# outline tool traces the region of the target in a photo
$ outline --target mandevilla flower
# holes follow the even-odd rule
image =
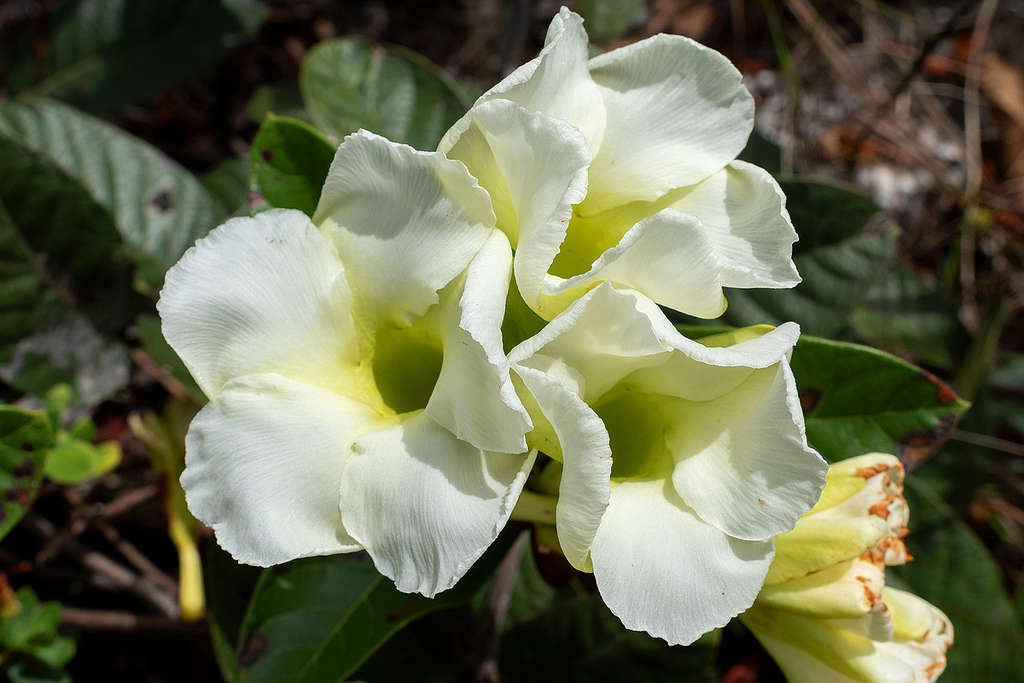
[[[660,304],[700,317],[715,318],[726,308],[722,288],[790,288],[800,281],[790,256],[796,235],[786,210],[784,194],[766,171],[736,159],[753,129],[753,102],[737,70],[721,54],[679,35],[658,35],[590,59],[581,17],[563,8],[551,23],[542,52],[485,93],[445,135],[437,149],[464,162],[490,194],[498,221],[515,249],[514,276],[524,299],[542,317],[548,320],[589,289],[606,280],[641,291]]]
[[[265,566],[304,556],[365,550],[399,589],[431,595],[452,586],[493,540],[507,520],[533,461],[523,437],[531,425],[510,381],[500,330],[513,259],[507,238],[496,228],[489,198],[460,163],[360,132],[346,138],[337,151],[313,221],[297,211],[277,210],[230,220],[196,243],[168,273],[159,304],[164,334],[211,401],[190,425],[183,483],[191,512],[215,530],[219,543],[241,562]]]
[[[905,563],[909,558],[902,540],[906,534],[909,512],[902,494],[903,467],[894,456],[875,453],[848,459],[830,466],[821,500],[787,533],[777,537],[776,556],[765,584],[753,607],[741,617],[793,683],[818,683],[822,681],[877,683],[898,681],[929,683],[937,679],[946,666],[945,652],[953,643],[953,626],[942,612],[917,596],[885,586],[884,566]]]
[[[750,328],[696,342],[681,335],[653,302],[635,291],[617,289],[606,283],[583,295],[536,335],[510,351],[515,380],[535,425],[527,442],[563,463],[555,515],[559,545],[575,568],[593,572],[603,600],[628,628],[646,631],[671,643],[688,643],[748,608],[761,588],[773,557],[773,537],[790,529],[815,504],[824,483],[825,463],[806,443],[802,415],[788,358],[799,331],[792,322],[775,329]]]

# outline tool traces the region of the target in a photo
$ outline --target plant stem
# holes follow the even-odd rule
[[[555,512],[557,501],[556,497],[539,494],[531,491],[524,490],[510,516],[512,520],[555,525]]]

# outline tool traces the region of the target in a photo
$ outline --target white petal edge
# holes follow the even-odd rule
[[[742,83],[742,76],[724,56],[696,42],[681,36],[660,34],[590,59],[590,74],[601,90],[606,112],[606,125],[601,147],[594,160],[590,175],[591,194],[584,205],[586,213],[597,212],[632,201],[655,199],[671,190],[694,184],[725,167],[743,149],[753,128],[753,99]]]
[[[251,218],[232,218],[200,240],[168,271],[157,308],[161,317],[163,333],[208,397],[216,398],[224,384],[235,376],[272,371],[298,380],[339,390],[348,384],[348,373],[359,358],[351,314],[351,299],[341,261],[330,241],[323,237],[303,213],[291,210],[270,210]]]
[[[339,147],[330,168],[313,220],[337,247],[362,316],[371,321],[385,320],[400,326],[407,325],[438,301],[437,292],[462,272],[489,235],[496,220],[488,196],[462,164],[436,152],[422,152],[362,130],[346,137]]]
[[[409,414],[398,425],[362,436],[351,444],[351,455],[342,476],[340,504],[342,520],[350,535],[364,546],[380,572],[394,580],[396,587],[403,592],[416,592],[430,597],[453,586],[495,539],[507,521],[537,454],[514,455],[484,452],[459,439],[422,413]]]
[[[610,502],[595,538],[592,553],[596,583],[606,604],[628,629],[645,631],[672,644],[690,644],[707,631],[722,626],[752,604],[763,582],[773,555],[773,544],[768,541],[744,541],[731,538],[702,521],[684,506],[666,481],[624,482],[612,489]]]
[[[538,406],[553,428],[557,436],[562,454],[562,473],[556,510],[556,524],[559,543],[566,558],[574,567],[582,571],[594,571],[590,553],[601,520],[609,501],[612,460],[608,434],[600,418],[572,389],[543,372],[518,365],[515,370],[535,399]]]
[[[512,269],[512,253],[506,235],[494,229],[491,236],[476,255],[454,291],[441,295],[452,299],[441,303],[445,308],[441,333],[444,349],[444,360],[440,374],[426,408],[426,414],[461,439],[481,449],[509,453],[521,453],[527,450],[525,435],[533,426],[517,396],[509,375],[509,364],[503,349],[501,328]]]
[[[328,391],[289,380],[276,374],[250,375],[230,381],[219,396],[204,407],[193,420],[186,439],[186,466],[181,478],[189,509],[196,518],[214,529],[218,543],[239,562],[267,567],[299,557],[357,551],[362,548],[344,529],[338,509],[338,489],[348,453],[347,442],[366,431],[381,426],[380,416],[358,403]]]

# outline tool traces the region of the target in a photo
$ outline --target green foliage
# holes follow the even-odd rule
[[[362,128],[423,150],[433,149],[447,129],[471,104],[458,84],[420,55],[402,48],[373,46],[360,39],[346,38],[320,43],[309,52],[302,66],[300,86],[304,102],[314,121],[322,130],[339,139]]]
[[[46,477],[59,484],[73,484],[82,482],[112,470],[121,460],[120,444],[112,441],[96,445],[91,444],[95,433],[95,425],[90,418],[84,417],[76,421],[68,430],[62,429],[63,417],[72,400],[72,388],[66,384],[58,384],[49,391],[46,397],[46,413],[56,440],[45,456],[44,472]]]
[[[955,644],[948,654],[948,667],[941,680],[945,683],[970,683],[976,681],[1008,681],[1019,679],[1019,655],[1024,647],[1024,633],[1013,602],[1004,589],[1000,570],[984,545],[945,502],[922,481],[912,474],[907,478],[905,492],[911,511],[911,533],[907,539],[908,548],[917,559],[905,566],[888,568],[893,585],[907,588],[942,609],[955,624]]]
[[[13,93],[41,95],[63,99],[90,111],[105,111],[145,98],[197,74],[214,63],[255,29],[265,14],[264,4],[256,0],[177,0],[171,3],[160,0],[64,0],[55,14],[44,59],[39,57],[28,34],[17,41],[19,55],[8,81]]]
[[[592,42],[601,43],[617,39],[624,35],[628,30],[643,20],[646,9],[646,0],[579,0],[576,9],[585,20],[585,26]]]
[[[793,179],[780,182],[787,196],[787,207],[801,240],[794,246],[794,259],[803,281],[793,290],[730,290],[727,294],[729,306],[721,320],[739,326],[763,323],[777,324],[789,320],[798,321],[805,333],[827,336],[835,335],[847,328],[849,315],[865,298],[869,289],[885,271],[890,262],[897,232],[894,226],[886,226],[876,233],[864,233],[865,223],[879,210],[875,203],[861,194],[836,184],[813,180]]]
[[[0,614],[0,661],[6,666],[6,672],[12,683],[70,682],[70,678],[62,668],[72,659],[75,653],[75,642],[70,638],[59,636],[57,632],[60,617],[61,605],[56,602],[40,603],[32,588],[24,587],[14,596],[5,595],[3,608]]]
[[[252,174],[255,184],[259,187],[268,203],[275,207],[298,209],[311,216],[315,210],[322,188],[335,153],[335,146],[313,127],[299,120],[268,114],[254,140],[251,149]]]
[[[42,477],[46,454],[53,442],[54,436],[49,421],[44,413],[36,413],[11,406],[1,405],[0,410],[0,495],[2,499],[0,522],[0,539],[4,538],[24,515],[37,493]]]
[[[35,154],[57,167],[87,190],[93,200],[108,211],[113,219],[127,253],[137,266],[137,276],[148,291],[156,291],[162,282],[164,273],[194,241],[215,226],[223,215],[220,205],[194,176],[149,145],[108,124],[57,102],[39,99],[10,103],[0,110],[0,137]]]
[[[250,183],[250,160],[246,157],[235,157],[222,162],[210,170],[200,176],[200,181],[213,198],[219,202],[222,213],[226,215],[240,213],[246,208]]]

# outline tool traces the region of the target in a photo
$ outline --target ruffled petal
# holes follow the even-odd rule
[[[774,367],[758,370],[747,380],[725,395],[711,401],[687,403],[676,424],[666,438],[676,460],[672,480],[678,493],[703,520],[733,536],[750,540],[764,540],[790,530],[818,499],[825,482],[826,463],[807,444],[795,381],[787,364],[781,363]]]
[[[453,586],[488,547],[507,522],[536,454],[513,455],[484,452],[459,439],[420,412],[389,428],[366,434],[350,444],[351,455],[341,480],[341,517],[348,532],[366,548],[379,571],[395,581],[398,590],[432,596]]]
[[[499,230],[495,230],[450,292],[445,291],[440,332],[444,349],[444,360],[440,374],[425,410],[428,415],[459,438],[481,449],[509,453],[518,453],[527,451],[525,434],[531,427],[530,419],[517,396],[509,375],[509,364],[503,349],[501,327],[512,268],[512,254],[507,238]]]
[[[534,309],[545,277],[565,237],[573,205],[581,201],[587,192],[587,168],[591,157],[581,133],[565,122],[524,108],[508,100],[494,100],[476,106],[453,128],[449,147],[444,140],[439,148],[451,158],[462,161],[490,194],[497,217],[497,226],[507,234],[516,251],[514,267],[517,284],[525,301]]]
[[[273,372],[310,384],[343,391],[359,358],[351,314],[351,297],[340,260],[330,241],[323,237],[301,211],[271,210],[250,218],[233,218],[198,241],[167,274],[157,307],[161,317],[164,335],[208,397],[215,399],[228,379],[252,373]]]
[[[345,138],[338,150],[327,177],[313,221],[333,240],[342,257],[359,311],[371,324],[384,320],[400,326],[408,325],[438,301],[437,292],[463,271],[489,235],[495,219],[487,194],[459,161],[451,160],[436,152],[421,152],[362,130]]]
[[[233,379],[192,421],[186,440],[186,467],[181,477],[189,509],[198,519],[214,529],[219,544],[240,562],[266,567],[299,557],[354,551],[361,547],[344,529],[338,509],[338,490],[349,449],[347,443],[361,434],[382,424],[381,417],[364,405],[328,391],[289,380],[278,375],[264,374]]]
[[[773,555],[771,541],[744,541],[731,538],[701,520],[692,513],[664,481],[625,482],[612,489],[610,502],[595,538],[592,552],[595,578],[604,601],[627,628],[645,631],[672,644],[690,644],[706,631],[722,626],[752,604],[763,582]]]
[[[543,49],[536,58],[522,65],[489,90],[477,101],[477,105],[496,99],[510,100],[530,111],[541,112],[570,124],[583,133],[590,150],[596,151],[600,145],[605,125],[605,114],[601,94],[588,72],[588,39],[580,16],[563,7],[550,24]],[[443,150],[451,147],[461,125],[457,122],[438,147]]]
[[[565,556],[574,567],[583,571],[593,571],[590,551],[610,496],[611,451],[607,432],[600,418],[564,383],[558,381],[547,374],[524,366],[517,366],[516,371],[557,436],[563,465],[556,509],[556,524],[559,543]]]
[[[723,55],[682,36],[660,34],[591,59],[590,74],[601,90],[606,112],[606,125],[601,147],[590,169],[590,194],[580,210],[584,213],[596,212],[633,201],[650,201],[674,189],[695,184],[726,166],[743,149],[753,127],[753,99],[742,83],[742,76]]]

